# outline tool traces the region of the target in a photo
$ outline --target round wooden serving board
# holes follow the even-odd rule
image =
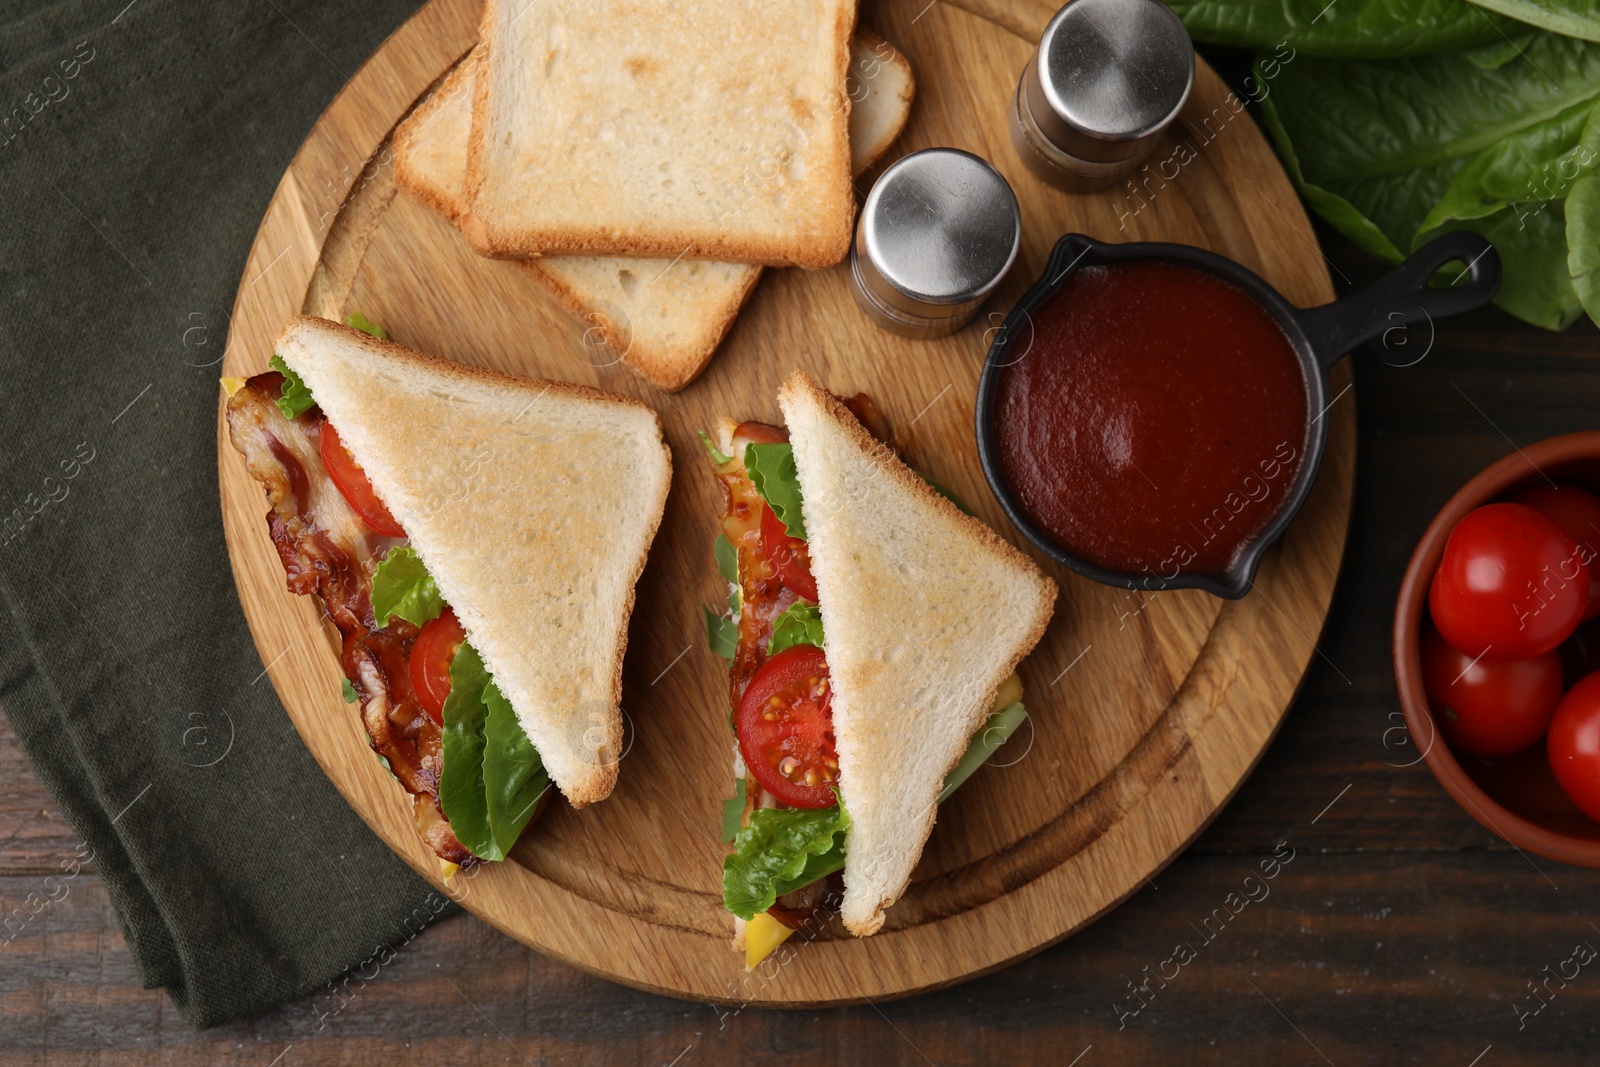
[[[623,984],[708,1001],[802,1007],[893,997],[946,985],[1005,965],[1074,932],[1139,888],[1191,840],[1234,792],[1276,732],[1314,651],[1340,567],[1353,486],[1356,411],[1350,396],[1333,405],[1327,453],[1313,494],[1243,601],[1224,602],[1197,591],[1139,596],[1081,580],[1041,559],[1063,590],[1049,632],[1021,668],[1032,723],[944,806],[914,881],[879,935],[858,941],[832,929],[747,975],[720,902],[720,802],[732,792],[724,664],[705,645],[700,607],[724,598],[711,553],[721,501],[695,433],[720,414],[777,421],[776,388],[798,366],[841,394],[867,391],[886,415],[908,462],[964,498],[987,523],[1027,550],[985,488],[971,430],[976,385],[991,327],[1039,273],[1057,236],[1076,230],[1107,240],[1171,240],[1206,246],[1249,265],[1302,307],[1333,299],[1324,265],[1294,191],[1252,121],[1225,105],[1226,88],[1202,62],[1188,109],[1154,159],[1169,158],[1181,138],[1197,151],[1172,180],[1152,179],[1141,203],[1120,191],[1072,197],[1039,184],[1019,163],[1007,138],[1006,107],[1049,5],[981,0],[889,0],[865,4],[860,18],[908,55],[919,82],[910,125],[889,158],[932,145],[959,146],[989,159],[1011,180],[1022,206],[1026,236],[1018,265],[983,316],[951,339],[914,343],[877,330],[851,302],[845,264],[824,272],[768,271],[704,376],[676,396],[664,394],[582,344],[582,328],[518,268],[476,256],[456,231],[394,186],[387,140],[396,123],[476,41],[476,0],[434,0],[384,44],[335,99],[290,166],[262,222],[237,299],[223,373],[242,377],[264,370],[277,334],[290,315],[362,312],[406,346],[468,363],[597,386],[640,398],[660,412],[674,457],[674,484],[632,616],[622,695],[632,738],[613,797],[579,813],[557,801],[529,829],[510,860],[440,884],[435,860],[414,835],[406,796],[371,753],[354,709],[342,702],[335,646],[311,598],[290,595],[264,523],[265,499],[217,424],[222,510],[241,600],[274,686],[305,742],[343,795],[392,849],[478,916],[540,951]]]

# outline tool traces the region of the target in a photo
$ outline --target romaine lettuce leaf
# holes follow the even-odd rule
[[[819,606],[797,601],[774,619],[767,651],[769,657],[774,656],[792,646],[806,644],[824,648],[824,636]]]
[[[521,727],[509,702],[491,679],[482,693],[487,709],[484,733],[483,773],[490,831],[501,853],[508,853],[531,818],[550,781],[539,755]]]
[[[452,687],[443,709],[443,765],[439,795],[442,808],[458,841],[478,858],[488,861],[502,860],[519,837],[549,782],[540,758],[522,730],[506,700],[495,685],[475,648],[464,642],[450,667]]]
[[[1516,32],[1517,24],[1510,19],[1483,12],[1464,0],[1357,0],[1329,5],[1327,0],[1167,0],[1195,41],[1244,47],[1287,48],[1306,55],[1369,58],[1408,56],[1498,40],[1501,33]],[[1490,0],[1482,6],[1503,10],[1504,3],[1528,3],[1532,0]]]
[[[453,660],[450,671],[451,689],[443,707],[442,752],[443,763],[439,794],[441,806],[455,836],[474,855],[486,860],[498,860],[504,856],[496,847],[490,825],[483,770],[487,708],[483,700],[483,691],[488,682],[488,673],[475,649],[468,643],[464,643]]]
[[[737,553],[725,534],[719,533],[714,542],[714,554],[719,574],[728,582],[737,584],[739,580],[737,564]]]
[[[1026,718],[1027,714],[1020,700],[1011,704],[990,716],[984,727],[975,734],[962,758],[947,777],[938,798],[941,804],[1003,745]]]
[[[1568,250],[1568,266],[1574,287],[1591,319],[1600,324],[1600,175],[1589,175],[1574,185],[1565,203],[1565,221]]]
[[[444,602],[435,582],[414,550],[408,546],[399,546],[391,549],[374,570],[371,600],[376,624],[380,629],[388,625],[391,615],[399,617],[419,627],[437,617],[444,609]]]
[[[310,392],[296,372],[279,356],[274,354],[269,361],[269,366],[283,375],[284,379],[280,389],[280,397],[273,401],[286,419],[292,420],[316,404]]]
[[[1270,95],[1261,100],[1261,114],[1289,171],[1308,203],[1330,223],[1372,253],[1395,261],[1442,230],[1467,227],[1491,239],[1500,253],[1505,275],[1495,303],[1523,320],[1552,329],[1564,328],[1581,310],[1570,272],[1561,270],[1571,253],[1559,201],[1600,167],[1600,44],[1540,31],[1524,31],[1513,44],[1517,59],[1496,64],[1504,55],[1464,49],[1393,60],[1331,60],[1305,56],[1280,64]],[[1264,79],[1262,58],[1256,75]]]
[[[783,523],[791,536],[804,539],[806,535],[802,517],[801,494],[792,447],[788,442],[780,443],[754,443],[746,447],[744,461],[746,470],[755,488]]]
[[[778,896],[815,880],[819,875],[811,875],[808,882],[795,882],[818,866],[811,861],[837,851],[842,866],[842,839],[850,824],[842,805],[821,809],[760,809],[752,813],[750,824],[740,829],[735,839],[735,851],[724,859],[723,891],[725,908],[746,921],[771,907]]]
[[[735,655],[737,647],[737,627],[731,619],[713,613],[710,608],[703,606],[707,643],[711,650],[720,657],[731,662]]]

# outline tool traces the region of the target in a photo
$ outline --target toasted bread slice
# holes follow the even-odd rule
[[[762,267],[703,260],[631,259],[611,257],[556,256],[515,262],[544,285],[586,326],[593,327],[620,359],[662,390],[674,393],[694,380],[708,363],[759,278]],[[475,48],[397,129],[394,138],[394,164],[398,183],[453,224],[465,212],[464,185],[470,131],[473,84],[481,63],[481,51]],[[914,78],[905,56],[870,29],[858,26],[851,44],[850,95],[854,103],[849,117],[852,167],[859,174],[881,159],[906,125],[914,92]]]
[[[615,784],[621,750],[621,667],[635,585],[660,521],[670,480],[670,458],[655,411],[636,401],[575,385],[510,376],[424,355],[326,320],[302,317],[288,323],[275,350],[302,379],[420,555],[564,795],[576,807],[606,798]]]
[[[840,795],[851,822],[845,843],[843,921],[860,937],[879,930],[886,909],[903,894],[933,826],[941,786],[988,715],[1000,685],[1042,636],[1053,610],[1057,587],[1033,563],[981,522],[957,509],[864,430],[851,413],[803,372],[797,372],[778,393],[796,462],[812,570],[817,583],[832,690],[832,714],[840,768]]]
[[[480,38],[485,48],[483,76],[476,83],[463,232],[485,254],[527,256],[566,254],[666,256],[820,268],[836,264],[848,250],[854,204],[850,183],[846,78],[857,0],[773,0],[755,5],[696,0],[642,6],[623,0],[594,0],[576,5],[556,0],[486,0]]]

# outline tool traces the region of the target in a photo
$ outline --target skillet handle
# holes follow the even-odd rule
[[[1413,325],[1477,309],[1492,300],[1500,287],[1502,271],[1499,255],[1489,241],[1471,230],[1455,230],[1432,240],[1372,285],[1335,303],[1299,311],[1299,320],[1320,364],[1327,369],[1358,345],[1389,334]],[[1429,281],[1442,267],[1457,260],[1464,266],[1449,288],[1430,288]]]

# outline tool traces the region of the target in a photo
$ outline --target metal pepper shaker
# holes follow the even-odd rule
[[[1070,192],[1104,188],[1140,165],[1187,100],[1194,78],[1194,51],[1186,30],[1172,10],[1159,0],[1071,0],[1047,23],[1036,52],[1021,74],[1010,118],[1013,144],[1024,163],[1041,178]]]
[[[967,323],[1013,265],[1020,247],[1021,223],[1019,204],[1007,180],[988,161],[959,149],[931,148],[908,155],[890,166],[872,187],[861,211],[850,256],[852,292],[859,306],[882,327],[907,336],[930,338],[948,335]]]

